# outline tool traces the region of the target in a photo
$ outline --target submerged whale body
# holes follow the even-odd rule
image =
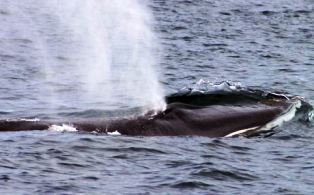
[[[191,135],[213,137],[226,137],[242,135],[245,136],[251,136],[270,131],[284,122],[291,120],[302,106],[300,98],[296,97],[289,97],[272,93],[267,93],[263,91],[240,88],[229,90],[217,90],[204,92],[189,90],[175,94],[166,97],[167,107],[165,110],[155,115],[147,115],[135,117],[106,120],[99,119],[91,120],[57,121],[38,121],[16,120],[4,120],[0,121],[0,131],[48,130],[53,126],[67,124],[67,126],[78,131],[104,133],[108,134],[115,133],[123,135],[136,136],[184,136]]]

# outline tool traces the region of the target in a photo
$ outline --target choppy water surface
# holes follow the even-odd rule
[[[314,190],[314,145],[313,122],[302,122],[295,120],[277,129],[278,133],[269,138],[226,138],[212,139],[201,137],[136,137],[108,136],[93,134],[51,132],[9,132],[0,134],[0,194],[91,194],[141,193],[164,194],[250,194],[313,194]],[[161,82],[168,94],[190,85],[201,79],[206,79],[213,82],[224,80],[238,81],[247,86],[284,91],[305,97],[306,101],[313,104],[314,90],[312,83],[314,79],[314,2],[310,0],[278,0],[273,2],[232,0],[224,1],[201,1],[177,0],[171,1],[153,0],[148,2],[155,18],[154,28],[161,41],[163,58],[158,68]],[[48,118],[109,116],[136,112],[137,108],[125,110],[118,105],[112,110],[95,109],[97,101],[91,110],[84,102],[78,103],[71,87],[73,83],[64,81],[62,86],[55,86],[61,95],[70,102],[74,101],[73,105],[66,105],[52,109],[49,105],[48,91],[46,100],[36,97],[46,89],[38,87],[44,78],[44,73],[33,65],[41,65],[37,61],[42,55],[37,48],[32,48],[33,43],[37,40],[35,35],[26,37],[29,29],[24,28],[30,16],[39,17],[48,17],[40,12],[35,11],[41,8],[32,0],[14,3],[26,8],[29,4],[31,12],[26,16],[21,15],[4,0],[0,0],[0,80],[1,118],[37,117]],[[41,24],[49,29],[49,23]]]

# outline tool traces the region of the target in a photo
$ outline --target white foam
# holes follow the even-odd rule
[[[226,81],[218,83],[212,83],[212,82],[208,80],[200,79],[196,84],[191,87],[192,88],[191,93],[206,93],[212,91],[236,91],[242,88],[242,84],[240,82],[236,82]]]
[[[109,132],[107,133],[108,135],[117,136],[122,134],[117,131],[113,131],[115,132]]]
[[[309,121],[312,121],[314,118],[314,110],[313,110],[308,113],[308,117]]]
[[[19,121],[33,122],[38,122],[41,120],[37,118],[27,119],[23,118],[18,120],[21,120]]]
[[[47,129],[51,131],[64,132],[74,132],[79,131],[74,127],[69,125],[63,124],[61,125],[52,125]]]
[[[31,119],[24,118],[18,119],[14,118],[16,119],[5,119],[5,121],[10,122],[22,121],[29,122],[37,122],[41,120],[37,118],[29,118]]]

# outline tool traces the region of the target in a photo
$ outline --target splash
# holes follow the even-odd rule
[[[72,125],[61,124],[63,125],[52,125],[47,129],[50,131],[65,132],[77,132],[77,129],[76,128],[71,126]]]
[[[63,1],[59,0],[39,1],[29,1],[23,10],[28,17],[30,25],[26,27],[32,31],[32,36],[37,46],[38,55],[42,56],[37,58],[45,75],[45,84],[43,88],[47,96],[48,92],[53,98],[46,98],[58,107],[73,107],[84,104],[87,109],[116,109],[132,107],[141,107],[159,110],[165,108],[164,95],[158,80],[158,70],[160,46],[152,28],[153,18],[148,7],[143,1],[137,0],[71,0]]]

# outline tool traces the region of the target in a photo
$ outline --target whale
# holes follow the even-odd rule
[[[148,114],[137,116],[106,119],[95,119],[49,120],[0,120],[0,132],[13,131],[50,130],[59,126],[67,127],[79,132],[85,132],[105,134],[116,134],[128,136],[195,136],[218,137],[253,136],[272,131],[277,127],[284,123],[293,119],[301,104],[301,100],[297,97],[289,97],[272,93],[266,93],[262,91],[245,90],[244,89],[229,92],[223,91],[218,91],[207,93],[192,93],[191,91],[172,95],[165,98],[167,103],[166,109],[155,114]]]

